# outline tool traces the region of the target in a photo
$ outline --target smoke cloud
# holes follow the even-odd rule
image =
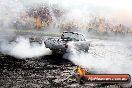
[[[68,10],[69,10],[70,17],[71,16],[73,16],[69,18],[71,19],[75,18],[77,19],[82,16],[83,16],[82,19],[87,16],[89,18],[90,15],[104,18],[111,20],[109,21],[115,24],[124,24],[128,26],[131,26],[132,19],[131,14],[132,14],[131,12],[132,8],[130,3],[132,2],[131,0],[115,0],[117,1],[113,0],[100,0],[102,1],[94,0],[87,0],[89,1],[83,0],[68,0],[64,1],[58,0],[49,0],[55,3]]]
[[[46,55],[50,55],[52,52],[51,53],[50,49],[46,48],[44,44],[41,45],[37,43],[30,43],[28,38],[20,37],[19,36],[16,40],[16,41],[9,43],[5,41],[6,42],[2,42],[1,47],[0,47],[3,53],[10,55],[12,55],[18,58],[29,58],[42,56]]]
[[[81,52],[81,53],[76,50],[76,49],[72,43],[69,43],[70,48],[72,52],[71,53],[69,57],[69,61],[70,60],[76,64],[76,65],[80,65],[87,69],[89,72],[97,74],[128,74],[132,75],[132,56],[131,52],[132,48],[130,43],[118,42],[106,40],[100,40],[96,39],[91,41],[88,53]]]
[[[23,36],[23,37],[16,36],[16,32],[15,34],[13,25],[21,14],[22,13],[28,9],[28,7],[30,7],[34,4],[41,4],[46,2],[43,2],[44,0],[39,1],[35,0],[34,1],[30,0],[25,2],[25,0],[0,0],[1,4],[0,2],[0,52],[6,54],[19,58],[28,58],[37,57],[45,55],[47,55],[51,54],[51,51],[50,50],[46,48],[44,44],[40,45],[36,43],[32,43],[32,45],[29,41],[29,40],[28,36],[27,38]],[[16,39],[12,39],[15,37],[16,37]]]

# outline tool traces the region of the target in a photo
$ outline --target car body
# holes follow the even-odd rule
[[[59,53],[66,53],[68,48],[69,48],[69,44],[68,46],[69,42],[74,42],[74,45],[77,46],[78,50],[81,50],[88,51],[89,47],[89,43],[86,43],[86,41],[83,35],[79,33],[73,32],[62,32],[64,33],[60,36],[62,37],[58,37],[50,38],[46,39],[44,43],[45,43],[46,48],[48,48],[54,52]]]

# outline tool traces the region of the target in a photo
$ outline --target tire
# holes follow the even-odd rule
[[[82,85],[85,84],[86,80],[87,79],[83,76],[77,78],[78,83]]]
[[[64,55],[64,52],[62,52],[51,49],[53,55],[57,55],[55,54],[60,55]]]
[[[89,49],[88,45],[84,50],[85,53],[87,53]]]

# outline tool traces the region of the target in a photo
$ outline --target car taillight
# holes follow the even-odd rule
[[[66,44],[64,44],[65,48],[68,48],[68,45]]]

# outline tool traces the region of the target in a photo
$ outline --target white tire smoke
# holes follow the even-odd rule
[[[69,43],[71,44],[70,46],[72,53],[69,57],[69,60],[76,64],[76,65],[80,65],[88,69],[89,72],[99,74],[128,74],[132,75],[132,55],[131,51],[132,49],[131,45],[125,44],[127,43],[118,42],[114,42],[106,40],[107,41],[101,40],[97,41],[96,39],[96,41],[92,41],[88,53],[83,53],[85,52],[78,53],[75,48],[72,44],[73,43]]]
[[[42,56],[46,55],[50,55],[51,53],[50,49],[46,48],[44,44],[41,45],[36,43],[30,44],[29,39],[27,38],[22,37],[18,37],[15,42],[2,42],[1,47],[1,51],[6,54],[8,54],[15,57],[20,58],[29,58]]]

